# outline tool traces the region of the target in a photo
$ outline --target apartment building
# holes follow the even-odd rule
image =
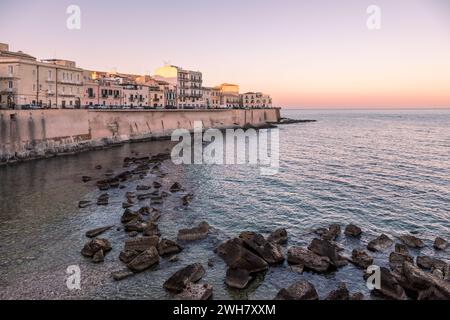
[[[86,108],[95,106],[114,107],[119,107],[123,105],[124,101],[123,93],[122,78],[112,77],[111,75],[107,76],[99,76],[100,72],[96,71],[83,71],[83,93],[81,99],[81,107]]]
[[[218,88],[220,91],[220,104],[221,108],[240,108],[241,103],[240,102],[239,86],[235,84],[223,83],[225,84],[221,84]]]
[[[213,109],[220,108],[221,96],[220,88],[218,87],[203,87],[202,92],[203,90],[203,102],[202,106],[207,109]]]
[[[272,108],[272,99],[270,95],[264,94],[260,92],[248,92],[241,95],[241,99],[242,105],[244,108],[248,108],[252,109],[257,108]]]
[[[128,83],[123,85],[123,107],[135,108],[137,107],[142,108],[149,107],[149,86],[145,84]]]

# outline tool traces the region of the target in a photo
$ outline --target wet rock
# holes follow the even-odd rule
[[[393,240],[386,235],[384,233],[377,238],[373,240],[368,243],[367,248],[371,251],[383,251],[387,249],[393,245]]]
[[[152,197],[152,193],[147,193],[143,194],[138,194],[137,197],[138,200],[141,201],[149,199]]]
[[[122,202],[122,207],[123,209],[127,209],[133,207],[133,204],[129,202],[124,202],[123,204]]]
[[[109,183],[110,188],[119,188],[120,184],[120,180],[116,178],[108,180],[108,185]]]
[[[402,253],[392,252],[389,257],[389,264],[390,262],[391,269],[401,268],[402,267],[404,262],[406,261],[413,262],[413,258],[408,255],[400,254]]]
[[[409,247],[414,248],[421,248],[425,247],[425,245],[422,240],[412,235],[404,235],[399,237],[402,242]]]
[[[128,268],[134,272],[141,272],[148,269],[159,262],[159,255],[157,250],[155,247],[151,247],[151,248],[146,250],[141,253],[130,262],[127,265]]]
[[[336,240],[341,233],[341,227],[337,224],[333,224],[329,226],[328,230],[326,230],[322,233],[320,234],[321,238],[325,240],[332,241]]]
[[[109,252],[112,248],[110,242],[106,239],[99,238],[95,238],[86,243],[81,252],[83,256],[92,258],[98,251],[102,250],[103,252],[104,253]]]
[[[135,274],[131,271],[127,270],[123,270],[121,271],[117,271],[112,273],[113,279],[116,281],[120,281],[125,279],[134,275]]]
[[[274,300],[319,300],[319,297],[315,288],[312,284],[304,280],[302,280],[297,282],[289,287],[285,289],[280,290]]]
[[[169,195],[170,194],[164,191],[161,192],[161,197],[163,198],[167,198]]]
[[[422,269],[426,270],[430,270],[437,275],[443,279],[448,280],[450,277],[450,266],[444,261],[439,259],[433,258],[426,256],[418,256],[417,259],[417,266]]]
[[[139,233],[144,231],[145,226],[146,225],[137,220],[132,220],[134,221],[129,222],[124,226],[125,232],[137,232]]]
[[[396,245],[395,243],[395,252],[400,253],[398,254],[409,255],[409,251],[407,246],[406,245],[397,243]]]
[[[128,236],[131,238],[137,237],[139,234],[139,232],[137,231],[132,231],[128,233]]]
[[[167,260],[172,263],[177,262],[180,260],[179,256],[177,255],[175,255],[171,257]]]
[[[140,251],[132,250],[125,250],[120,253],[119,258],[123,263],[127,264],[133,260],[135,258],[141,253]]]
[[[403,266],[403,273],[405,277],[408,282],[409,287],[414,289],[419,292],[430,289],[431,288],[437,292],[441,296],[445,297],[446,300],[450,299],[450,283],[432,274],[426,272],[422,270],[418,267],[413,264],[409,262],[405,262]]]
[[[229,287],[239,289],[243,289],[247,287],[252,278],[247,270],[239,269],[235,269],[229,268],[227,271],[226,275],[225,282]]]
[[[153,184],[153,188],[158,189],[160,189],[162,186],[162,184],[156,181],[154,181]]]
[[[127,197],[125,198],[129,198],[133,199],[136,198],[136,194],[133,192],[127,192],[125,196]]]
[[[111,229],[114,226],[105,226],[107,227],[102,227],[91,230],[90,230],[85,233],[86,237],[93,238],[97,237],[98,236]]]
[[[152,222],[148,222],[144,224],[143,233],[144,236],[158,236],[158,238],[161,234],[158,225]]]
[[[191,192],[190,194],[185,195],[181,198],[182,202],[182,203],[184,206],[188,206],[192,200],[193,200],[194,196]]]
[[[215,263],[214,259],[213,258],[209,258],[211,259],[208,259],[207,265],[210,267],[214,267]]]
[[[144,216],[148,216],[150,214],[151,208],[146,206],[147,207],[141,207],[138,211],[137,213]]]
[[[193,283],[197,282],[204,276],[205,272],[203,267],[200,263],[196,263],[187,266],[179,270],[168,279],[164,284],[164,288],[172,292],[182,292],[186,287],[189,283]]]
[[[206,222],[201,222],[198,227],[197,227],[190,229],[185,229],[179,230],[177,238],[181,241],[192,241],[204,239],[208,236],[210,227],[208,223]]]
[[[268,265],[267,262],[246,248],[244,247],[242,239],[236,238],[226,242],[222,244],[216,249],[216,253],[224,260],[228,267],[235,269],[242,269],[246,270],[250,273],[254,273],[264,271],[268,269]]]
[[[337,251],[337,247],[330,242],[326,240],[318,239],[314,239],[311,243],[308,248],[310,251],[320,256],[328,258],[331,265],[336,268],[339,268],[348,264],[346,259],[339,255]]]
[[[124,249],[126,251],[136,251],[141,252],[149,249],[152,247],[157,247],[159,242],[159,237],[155,236],[150,236],[152,237],[142,237],[130,239],[126,239]]]
[[[179,300],[188,301],[198,301],[209,300],[212,296],[213,291],[213,287],[211,285],[207,284],[197,284],[189,283],[183,291],[179,294],[175,296],[175,299]]]
[[[347,225],[344,232],[346,236],[356,237],[360,237],[362,233],[362,232],[361,228],[353,224],[348,224],[350,225]]]
[[[96,252],[93,257],[92,260],[95,263],[100,263],[104,261],[104,254],[103,250],[100,250]]]
[[[110,189],[110,187],[109,183],[103,180],[99,181],[96,184],[99,190],[104,191],[106,191]]]
[[[437,237],[434,242],[434,248],[438,250],[446,250],[448,246],[448,242],[444,239],[440,237]]]
[[[154,222],[158,221],[160,219],[161,215],[161,211],[157,209],[153,208],[152,208],[149,215],[149,221]]]
[[[361,268],[366,269],[373,264],[373,258],[366,252],[364,250],[354,249],[352,252],[352,256],[351,261],[357,266]]]
[[[364,300],[364,294],[360,292],[358,292],[353,294],[352,294],[350,298],[350,300]]]
[[[86,183],[92,180],[92,178],[88,176],[83,176],[82,179],[83,182]]]
[[[90,201],[80,201],[78,205],[79,208],[86,208],[92,205],[92,202]]]
[[[167,239],[161,239],[161,240],[158,245],[158,251],[160,255],[161,256],[163,256],[178,253],[182,251],[182,247],[175,242]]]
[[[183,190],[182,185],[177,182],[175,183],[171,186],[169,190],[170,190],[171,193],[174,193],[179,192]]]
[[[107,194],[102,194],[98,199],[97,201],[97,205],[101,206],[105,206],[109,204],[109,195]]]
[[[160,196],[152,196],[151,199],[151,204],[154,205],[162,205],[163,203],[163,198]]]
[[[151,189],[151,186],[142,185],[138,185],[136,188],[137,191],[147,191]]]
[[[318,273],[323,273],[328,271],[330,267],[330,263],[329,259],[316,254],[304,248],[300,247],[291,247],[288,251],[288,257],[287,259],[290,264],[298,265],[302,265],[306,269],[314,271]]]
[[[283,245],[281,244],[286,244],[288,240],[288,235],[286,229],[282,228],[279,228],[273,232],[268,236],[267,241],[278,244]]]
[[[374,288],[372,292],[376,295],[389,299],[394,300],[402,300],[406,299],[406,295],[404,289],[399,284],[394,276],[387,268],[382,267],[379,268],[380,276],[380,288]],[[366,274],[366,277],[369,277],[371,275]]]
[[[329,293],[325,300],[349,300],[350,298],[350,294],[345,283],[341,282],[340,284],[339,282],[337,289]]]
[[[262,235],[252,232],[244,232],[240,234],[239,238],[243,240],[243,243],[245,247],[263,259],[268,263],[272,265],[282,263],[285,259],[284,255],[280,246],[271,242],[268,242]]]
[[[133,221],[140,220],[141,218],[139,214],[139,213],[134,212],[129,209],[126,209],[123,214],[121,218],[121,222],[124,224],[129,223]]]

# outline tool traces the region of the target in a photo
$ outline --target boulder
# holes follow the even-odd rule
[[[130,239],[127,239],[125,242],[124,251],[136,251],[141,252],[147,250],[148,250],[152,247],[157,247],[159,242],[159,237],[155,236],[151,236],[149,237],[142,237]]]
[[[149,215],[149,221],[153,222],[157,222],[160,219],[161,215],[161,211],[157,209],[153,208],[152,208]]]
[[[347,225],[344,232],[346,236],[356,237],[360,237],[362,233],[362,232],[361,228],[353,224],[348,224],[350,225]]]
[[[125,250],[120,253],[119,258],[123,263],[127,264],[133,260],[135,258],[141,253],[141,251],[131,250]]]
[[[120,281],[125,279],[135,274],[131,271],[127,270],[123,270],[121,271],[117,271],[112,273],[112,276],[115,281]]]
[[[111,229],[114,226],[105,226],[107,227],[102,227],[91,230],[90,230],[85,233],[86,237],[90,238],[94,238],[98,236]]]
[[[286,229],[282,228],[279,228],[273,232],[268,236],[267,241],[277,244],[286,244],[288,240],[288,235]]]
[[[409,247],[414,248],[421,248],[425,247],[425,245],[422,240],[412,235],[403,235],[398,238],[403,242],[403,243]]]
[[[193,228],[189,229],[183,229],[179,230],[177,238],[181,241],[193,241],[197,240],[204,239],[208,236],[210,227],[208,223],[206,222],[201,222],[198,227]]]
[[[264,271],[268,269],[268,265],[267,262],[243,246],[243,239],[236,238],[226,242],[222,244],[216,249],[216,253],[224,260],[228,267],[235,269],[242,269],[247,271],[250,273],[254,273]]]
[[[164,284],[164,288],[169,291],[178,293],[183,291],[189,283],[193,283],[197,282],[204,276],[205,272],[203,267],[200,263],[196,263],[187,266],[179,270],[168,279]]]
[[[225,283],[230,287],[233,288],[239,289],[243,289],[247,287],[252,278],[247,270],[239,269],[228,268],[226,275]]]
[[[194,196],[191,192],[190,194],[185,195],[181,198],[182,202],[182,203],[184,206],[188,206],[192,200],[193,200]]]
[[[138,200],[141,201],[149,199],[153,196],[152,193],[147,193],[143,194],[138,194],[137,197]]]
[[[422,270],[418,267],[411,263],[406,261],[403,266],[403,273],[405,277],[408,282],[408,286],[414,289],[419,292],[432,288],[437,291],[440,295],[444,297],[448,300],[450,299],[450,283],[432,274],[426,272]]]
[[[426,270],[430,270],[437,275],[446,280],[450,279],[450,267],[447,263],[442,260],[425,256],[418,256],[417,259],[417,266],[422,269]]]
[[[281,289],[276,296],[274,300],[319,300],[319,297],[315,288],[312,284],[304,280],[302,280],[295,283],[289,287],[285,289]]]
[[[320,256],[328,258],[329,262],[333,267],[338,268],[344,266],[348,264],[346,259],[339,255],[337,251],[337,246],[333,244],[327,240],[318,239],[314,239],[311,243],[308,248],[310,251]]]
[[[179,192],[183,190],[182,185],[177,182],[176,182],[169,188],[171,189],[169,189],[171,193],[174,193]]]
[[[330,267],[330,262],[328,258],[320,256],[304,248],[298,247],[291,247],[288,251],[288,257],[287,259],[290,264],[298,265],[302,265],[306,269],[314,271],[318,273],[323,273],[328,271]]]
[[[147,269],[160,262],[159,261],[159,255],[157,250],[155,247],[151,247],[151,248],[144,251],[137,256],[130,262],[127,265],[128,268],[134,272],[141,272]]]
[[[156,181],[154,181],[153,184],[153,188],[158,189],[160,189],[162,186],[162,184]]]
[[[405,255],[409,255],[409,251],[407,246],[403,244],[396,243],[395,246],[395,252]]]
[[[393,269],[400,268],[402,267],[404,262],[406,261],[413,262],[413,258],[411,256],[402,254],[403,253],[392,252],[389,257],[389,262],[392,270]]]
[[[82,209],[85,208],[86,208],[92,205],[92,202],[90,201],[80,201],[78,205],[78,207]]]
[[[161,234],[158,225],[152,222],[148,222],[144,224],[143,235],[146,236],[158,236],[158,238]]]
[[[388,269],[384,267],[380,267],[379,271],[380,273],[380,288],[374,288],[373,293],[378,296],[388,299],[395,300],[406,300],[406,295],[404,290],[397,281],[397,280],[394,276]],[[369,277],[370,275],[366,273],[366,277]]]
[[[197,284],[189,283],[183,291],[179,294],[175,296],[175,299],[179,300],[188,301],[199,301],[208,300],[212,297],[213,289],[211,285],[207,284]]]
[[[109,183],[103,180],[102,181],[98,181],[96,184],[97,186],[100,191],[106,191],[110,189],[110,187]]]
[[[162,256],[178,253],[182,251],[182,247],[175,242],[167,239],[161,239],[161,240],[158,245],[158,251],[161,257]]]
[[[367,248],[371,251],[383,251],[387,249],[393,245],[393,240],[386,235],[384,233],[377,238],[373,240],[368,243]]]
[[[325,300],[349,300],[350,298],[350,294],[345,283],[341,282],[340,284],[339,282],[337,289],[329,293]]]
[[[124,224],[134,221],[139,220],[141,220],[141,215],[140,217],[139,213],[134,212],[129,209],[126,209],[123,214],[121,218],[121,222]]]
[[[103,250],[98,250],[94,255],[92,258],[92,261],[95,263],[100,263],[104,261],[104,254]]]
[[[103,194],[98,198],[97,203],[97,205],[105,206],[109,204],[109,195],[107,194]]]
[[[145,225],[141,222],[137,220],[134,220],[124,225],[125,232],[143,232]]]
[[[352,255],[351,262],[353,263],[357,266],[361,268],[366,269],[373,264],[373,258],[365,251],[363,250],[355,249],[352,251]]]
[[[138,185],[136,188],[137,191],[147,191],[151,189],[152,188],[151,186],[143,185]]]
[[[440,237],[437,237],[434,242],[434,248],[437,250],[446,250],[448,246],[448,242],[444,239]]]
[[[337,224],[331,224],[328,229],[324,228],[320,228],[315,231],[315,233],[319,235],[322,239],[330,241],[333,241],[337,239],[341,232],[341,227]]]
[[[285,259],[284,255],[280,246],[271,242],[268,242],[262,235],[252,232],[244,232],[240,234],[239,238],[242,239],[244,246],[251,251],[256,254],[263,259],[268,263],[272,265],[282,263]]]
[[[112,248],[110,242],[106,239],[98,238],[94,238],[86,243],[81,252],[82,255],[86,257],[92,258],[98,251],[102,250],[103,252],[104,253],[109,252]]]

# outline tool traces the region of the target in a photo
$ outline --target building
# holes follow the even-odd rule
[[[188,108],[200,108],[202,105],[203,92],[202,91],[202,72],[186,70],[176,66],[170,66],[168,65],[155,70],[155,79],[164,81],[176,87],[177,104],[176,106],[181,109]]]
[[[203,87],[202,92],[203,90],[203,104],[204,108],[211,109],[221,108],[220,107],[221,95],[220,88],[218,87]]]
[[[96,71],[83,71],[83,93],[81,99],[81,106],[84,108],[95,106],[102,106],[112,108],[118,108],[124,104],[123,88],[122,84],[122,78],[102,76],[99,77],[100,72]]]
[[[225,84],[221,84],[218,88],[220,91],[220,104],[221,108],[240,108],[241,102],[240,104],[239,86],[234,84],[224,83]]]
[[[75,62],[66,60],[54,59],[39,61],[34,57],[22,52],[10,52],[8,44],[0,44],[0,108],[18,108],[30,106],[38,106],[44,108],[80,108],[81,104],[83,70],[76,67]]]
[[[272,100],[270,96],[259,92],[253,93],[255,92],[248,92],[241,95],[241,99],[242,105],[245,108],[253,109],[258,108],[272,108]]]

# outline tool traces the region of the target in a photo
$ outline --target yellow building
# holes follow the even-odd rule
[[[222,108],[240,108],[241,105],[239,91],[239,86],[235,84],[224,83],[219,86],[220,92],[220,104]]]

